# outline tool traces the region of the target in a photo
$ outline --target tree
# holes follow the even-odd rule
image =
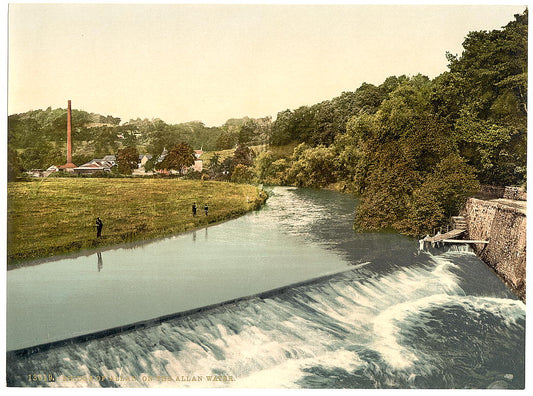
[[[239,145],[236,149],[233,156],[232,161],[232,165],[234,169],[238,164],[241,164],[249,167],[253,166],[254,154],[252,150],[248,146],[244,145]]]
[[[220,150],[230,149],[234,147],[238,140],[237,135],[229,132],[223,132],[218,138],[216,143],[216,147],[219,151]]]
[[[272,169],[272,164],[275,160],[274,154],[270,151],[264,151],[259,154],[256,158],[254,162],[254,167],[258,177],[261,182],[265,182],[265,180],[271,176]]]
[[[402,220],[398,227],[402,231],[409,234],[418,235],[428,234],[444,223],[453,215],[458,213],[463,208],[467,198],[479,190],[479,184],[474,173],[474,168],[467,164],[457,153],[453,153],[443,159],[435,166],[434,171],[426,177],[422,184],[413,191],[407,206],[408,215]]]
[[[123,174],[132,175],[133,170],[137,168],[140,161],[139,157],[139,153],[135,147],[126,147],[126,148],[119,150],[116,158],[118,166],[118,172]]]
[[[254,174],[251,168],[245,165],[241,164],[237,164],[237,165],[232,173],[230,181],[237,183],[248,183],[252,182],[254,178]]]
[[[153,156],[151,159],[147,160],[144,166],[144,168],[146,172],[150,172],[154,169],[155,165],[155,160],[156,160]]]
[[[216,177],[221,171],[220,154],[218,153],[214,153],[212,157],[211,157],[207,167],[209,169],[211,176],[212,176]]]
[[[523,14],[515,15],[515,20],[506,25],[502,30],[470,32],[463,43],[464,50],[460,57],[447,53],[450,71],[437,78],[432,97],[432,102],[438,114],[446,118],[455,131],[453,135],[461,155],[476,168],[481,183],[502,185],[523,183],[526,173],[527,101],[527,65],[528,9]]]
[[[21,162],[19,157],[16,151],[9,147],[8,148],[8,160],[7,181],[14,181],[18,177],[19,177],[23,170]]]
[[[310,187],[323,187],[336,181],[335,174],[336,173],[334,152],[333,149],[324,146],[312,147],[307,147],[304,143],[294,149],[294,161],[290,169],[288,169],[288,180],[299,186]]]
[[[181,176],[185,169],[193,165],[195,161],[194,151],[188,144],[184,143],[180,143],[174,146],[163,160],[163,161],[156,165],[156,169],[163,169],[179,171],[178,172]]]
[[[376,230],[385,228],[394,229],[406,234],[415,235],[431,231],[435,227],[443,224],[450,215],[457,214],[467,197],[477,191],[478,186],[474,171],[459,154],[449,122],[433,113],[431,103],[432,83],[425,76],[415,76],[398,85],[381,104],[377,112],[371,115],[363,113],[349,121],[347,137],[336,140],[336,148],[339,152],[336,160],[349,165],[344,169],[352,179],[361,195],[361,202],[356,211],[356,228]]]
[[[239,144],[243,144],[250,143],[254,137],[256,133],[257,128],[258,128],[254,120],[249,120],[241,126],[238,135],[238,142]]]

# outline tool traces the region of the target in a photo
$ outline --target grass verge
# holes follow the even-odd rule
[[[236,217],[260,206],[267,197],[254,186],[223,182],[168,179],[92,179],[62,178],[25,182],[8,183],[8,209],[7,218],[8,226],[7,257],[8,267],[27,261],[88,249],[167,236]],[[100,217],[104,224],[102,238],[96,238],[95,217]],[[197,216],[193,216],[191,208],[195,201],[198,207]],[[205,203],[209,208],[208,216],[203,215]]]

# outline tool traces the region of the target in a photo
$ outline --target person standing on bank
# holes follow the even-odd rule
[[[208,206],[206,203],[204,207],[205,216],[209,215],[208,214]]]
[[[192,208],[192,215],[195,216],[196,216],[197,211],[197,207],[196,203],[193,203]]]
[[[103,224],[102,220],[98,217],[96,219],[97,239],[101,237],[102,227],[103,229]]]

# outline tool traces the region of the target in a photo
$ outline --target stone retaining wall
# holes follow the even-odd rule
[[[495,270],[498,275],[508,284],[515,294],[525,301],[526,289],[526,215],[521,211],[512,207],[496,202],[472,198],[467,201],[464,215],[467,221],[468,239],[475,240],[490,240],[488,245],[479,244],[475,245],[476,254],[486,263]]]
[[[483,199],[492,199],[501,198],[510,199],[514,200],[527,201],[527,194],[522,187],[505,186],[507,187],[500,186],[482,185],[479,191],[476,195],[476,198]]]
[[[524,201],[527,201],[527,194],[522,188],[518,187],[505,187],[503,198],[508,199]]]

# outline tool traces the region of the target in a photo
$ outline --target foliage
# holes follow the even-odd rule
[[[8,147],[7,166],[7,180],[12,181],[16,180],[22,173],[23,169],[20,159],[17,152],[10,147]]]
[[[195,161],[194,151],[188,144],[184,143],[180,143],[174,146],[163,160],[155,165],[156,169],[160,170],[164,169],[177,171],[181,176],[185,169],[193,165]]]
[[[281,153],[274,150],[270,150],[259,153],[254,162],[254,170],[259,181],[268,185],[281,185],[290,184],[289,177],[289,168],[291,167],[292,161],[284,157],[286,153]]]
[[[453,215],[458,213],[463,208],[467,198],[479,190],[479,184],[475,177],[473,167],[469,166],[458,154],[454,153],[442,160],[436,167],[434,172],[428,175],[422,184],[414,190],[408,203],[408,214],[399,228],[404,232],[416,235],[421,235],[429,233],[442,224]]]
[[[438,77],[433,96],[434,106],[441,116],[446,117],[455,130],[454,136],[462,156],[475,168],[482,183],[499,185],[520,184],[525,180],[527,118],[527,51],[528,9],[518,16],[501,30],[470,32],[463,43],[464,51],[460,57],[448,54],[450,71]]]
[[[292,166],[287,171],[287,177],[289,181],[299,186],[310,187],[324,187],[336,181],[335,176],[336,171],[335,167],[334,152],[332,149],[324,146],[310,147],[303,143],[295,148]]]
[[[249,167],[253,166],[254,157],[255,157],[254,153],[248,146],[240,144],[235,150],[232,160],[232,168],[234,169],[237,165],[241,164]]]
[[[292,157],[285,155],[283,160],[288,169],[284,178],[274,177],[274,162],[280,160],[271,153],[260,155],[256,162],[256,172],[260,180],[272,180],[300,185],[323,186],[329,182],[338,181],[362,197],[356,213],[356,229],[392,228],[407,234],[420,234],[440,225],[460,210],[466,198],[476,192],[480,183],[500,185],[523,184],[526,176],[527,92],[527,31],[528,13],[527,9],[501,30],[472,32],[466,37],[462,56],[448,54],[449,70],[432,80],[424,75],[389,77],[379,86],[364,84],[354,92],[345,92],[339,97],[313,105],[281,111],[272,127],[271,148],[293,142],[297,144]],[[320,171],[328,168],[327,180]]]
[[[446,221],[449,216],[457,213],[468,196],[476,192],[478,186],[473,169],[459,155],[452,139],[448,123],[432,114],[430,103],[431,83],[427,78],[416,76],[396,87],[374,115],[362,115],[351,120],[348,126],[350,139],[341,147],[343,156],[351,155],[357,165],[352,165],[354,182],[361,193],[361,202],[356,213],[356,227],[362,229],[392,228],[407,234],[417,235],[426,232]],[[358,148],[350,148],[352,144]]]
[[[72,109],[73,162],[79,164],[114,153],[126,147],[135,147],[140,153],[149,154],[157,158],[165,148],[171,148],[182,142],[196,149],[215,150],[220,143],[226,148],[235,148],[243,125],[247,127],[242,130],[241,139],[248,140],[247,144],[264,144],[270,135],[271,117],[253,119],[247,117],[229,120],[221,127],[207,127],[202,122],[196,121],[178,124],[168,124],[159,119],[132,119],[122,124],[120,118],[109,115],[105,116]],[[19,114],[13,114],[8,117],[8,145],[22,155],[25,150],[30,150],[23,165],[26,169],[41,168],[64,163],[64,157],[58,163],[50,162],[49,152],[53,150],[63,153],[66,151],[66,109],[49,109],[37,110]],[[221,143],[225,138],[230,139],[225,143]],[[82,156],[82,160],[73,160]]]
[[[135,147],[127,147],[123,149],[118,150],[116,160],[118,167],[118,172],[121,174],[132,175],[133,170],[137,168],[140,161],[139,158],[139,153]]]
[[[254,179],[254,173],[251,167],[241,164],[237,164],[231,175],[231,181],[237,183],[251,183]]]
[[[270,143],[274,146],[279,146],[294,142],[303,142],[315,145],[331,145],[336,137],[345,133],[348,120],[353,116],[363,114],[372,114],[376,112],[381,103],[394,88],[407,77],[390,77],[379,87],[364,82],[355,92],[343,92],[340,96],[328,101],[321,102],[312,106],[302,106],[293,111],[288,109],[278,113],[277,118],[271,127]]]
[[[146,172],[150,172],[154,170],[155,166],[155,164],[156,158],[153,157],[146,161],[145,165],[144,163],[144,168]]]

